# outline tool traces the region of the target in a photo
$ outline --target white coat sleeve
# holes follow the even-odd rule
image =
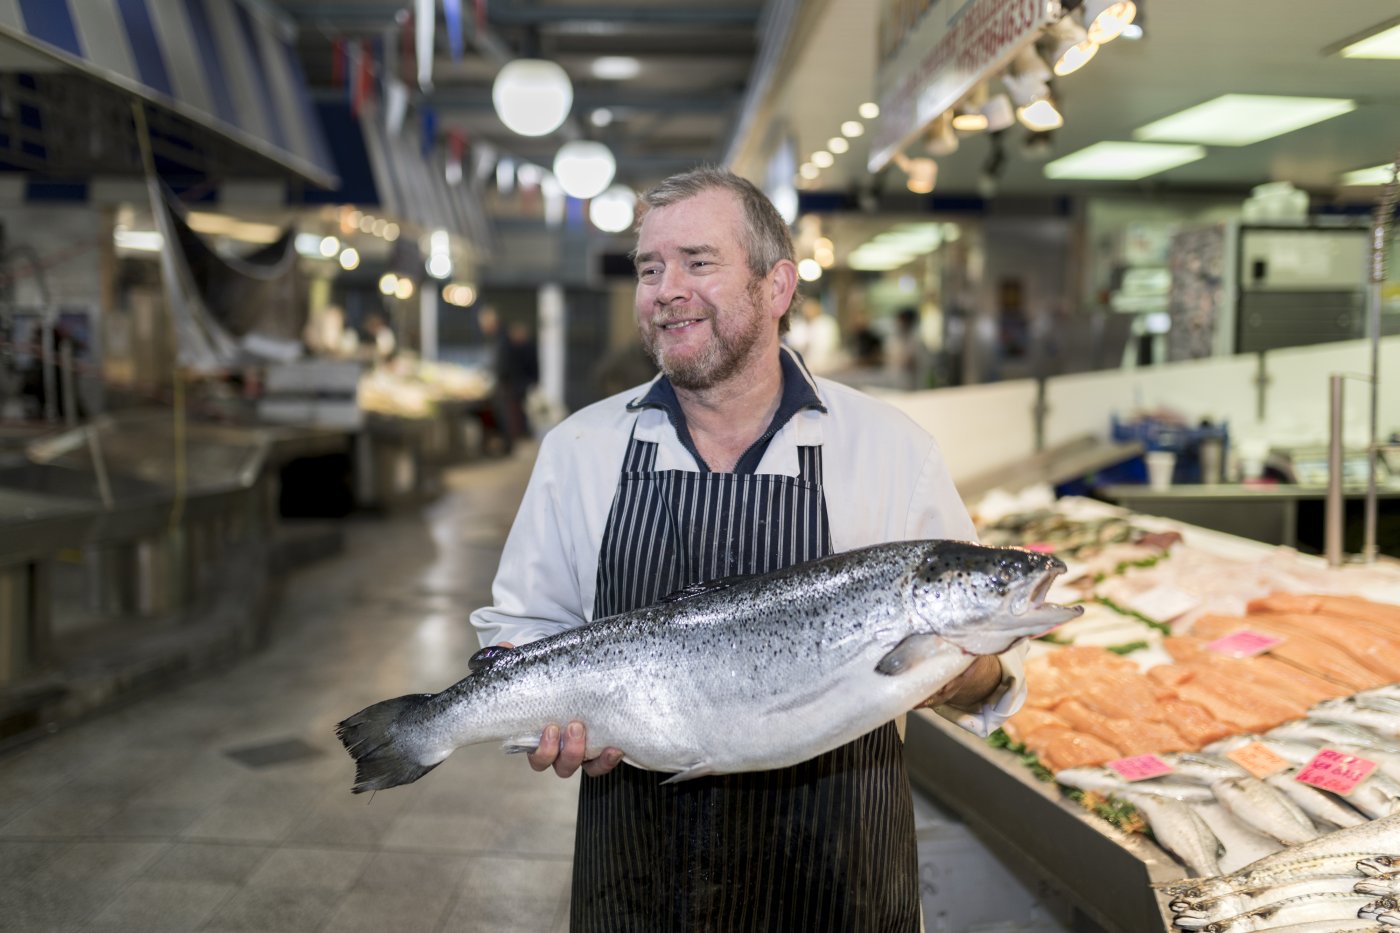
[[[910,510],[909,538],[948,538],[976,541],[976,530],[946,467],[935,442],[925,459]],[[1021,707],[1026,697],[1024,662],[1027,648],[1024,642],[998,656],[1003,673],[1000,683],[977,712],[966,712],[949,707],[936,707],[937,714],[984,738],[994,731]]]
[[[471,621],[484,647],[507,641],[517,646],[583,624],[586,620],[576,568],[582,565],[575,554],[574,528],[562,507],[568,459],[554,431],[544,437],[534,470],[506,542],[492,587],[492,605],[472,612]]]

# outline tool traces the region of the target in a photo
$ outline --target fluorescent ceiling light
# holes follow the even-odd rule
[[[157,231],[140,231],[117,228],[114,232],[114,246],[128,250],[158,252],[163,248],[164,242],[162,235]]]
[[[1345,58],[1370,59],[1400,59],[1400,23],[1395,23],[1387,28],[1351,43],[1342,48],[1339,54]]]
[[[1341,177],[1340,184],[1344,186],[1379,186],[1389,184],[1394,176],[1395,168],[1393,162],[1354,171],[1346,173]]]
[[[869,254],[854,250],[847,258],[847,265],[851,268],[860,271],[887,271],[901,267],[907,264],[911,259],[906,256],[889,256],[874,254]]]
[[[1043,171],[1047,178],[1062,179],[1103,179],[1130,180],[1142,178],[1203,158],[1206,154],[1203,146],[1112,142],[1100,142],[1046,164]]]
[[[1356,108],[1356,101],[1345,99],[1238,94],[1227,94],[1144,126],[1135,131],[1134,138],[1142,140],[1189,142],[1225,146],[1243,146],[1290,132],[1350,112]]]
[[[943,240],[942,224],[929,222],[898,225],[877,235],[870,243],[905,248],[912,253],[925,252],[937,248]]]
[[[641,70],[639,61],[635,58],[628,56],[603,56],[594,60],[591,66],[591,71],[594,76],[602,80],[628,80],[637,76]]]

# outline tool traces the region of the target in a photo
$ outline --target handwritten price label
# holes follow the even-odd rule
[[[1174,769],[1164,761],[1155,755],[1145,754],[1107,762],[1106,766],[1115,771],[1127,781],[1137,781],[1161,776],[1172,773]]]
[[[1377,767],[1375,762],[1332,749],[1324,748],[1299,770],[1294,780],[1342,795],[1348,795]]]
[[[1262,779],[1286,770],[1290,767],[1290,763],[1257,740],[1227,753],[1226,757],[1242,767],[1256,778]]]
[[[1267,651],[1281,643],[1282,638],[1248,630],[1241,630],[1208,643],[1206,647],[1210,650],[1236,658],[1252,657]]]

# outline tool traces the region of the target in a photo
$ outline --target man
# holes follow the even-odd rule
[[[932,439],[897,411],[848,388],[811,377],[778,338],[797,291],[793,249],[786,225],[760,190],[730,172],[702,169],[668,179],[645,196],[635,259],[638,279],[635,308],[641,339],[662,373],[654,382],[579,411],[546,436],[493,585],[494,606],[472,614],[483,644],[516,644],[651,603],[691,583],[737,574],[766,572],[838,551],[883,541],[932,537],[971,538],[975,534]],[[572,891],[573,933],[687,930],[918,931],[919,907],[912,803],[894,723],[793,769],[701,778],[662,787],[666,775],[618,765],[625,750],[609,749],[585,762],[586,722],[547,727],[531,765],[567,777],[582,768]],[[959,707],[978,731],[991,729],[1020,704],[1020,658],[982,658],[930,701]]]

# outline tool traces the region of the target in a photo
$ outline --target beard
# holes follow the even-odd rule
[[[746,307],[715,311],[710,317],[711,339],[697,352],[675,359],[669,358],[657,339],[657,327],[642,329],[641,336],[643,347],[658,369],[678,388],[694,391],[705,390],[731,379],[743,369],[757,348],[768,320],[760,313],[755,286],[751,285],[748,291]],[[722,319],[727,326],[719,326]]]

